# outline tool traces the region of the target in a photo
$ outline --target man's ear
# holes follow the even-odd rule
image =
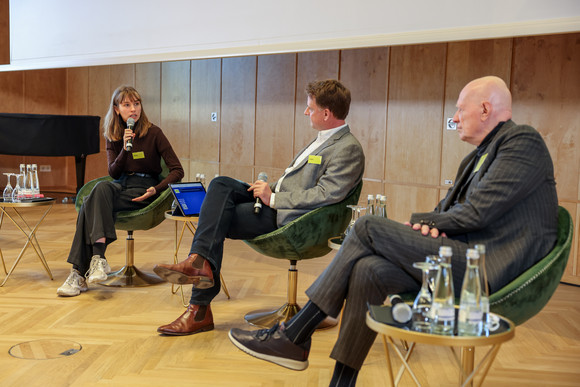
[[[485,121],[491,116],[492,110],[492,106],[490,102],[486,101],[485,100],[482,104],[482,110],[481,117],[481,121]]]

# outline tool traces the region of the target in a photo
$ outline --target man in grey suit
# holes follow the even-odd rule
[[[249,184],[227,177],[217,177],[212,180],[200,211],[198,225],[188,258],[176,265],[159,264],[153,269],[159,276],[172,283],[193,285],[190,303],[185,312],[173,322],[158,328],[158,332],[168,335],[186,335],[212,330],[214,326],[210,303],[220,290],[219,276],[223,254],[224,238],[239,239],[250,239],[269,232],[316,208],[341,201],[358,185],[362,178],[364,170],[364,155],[361,145],[351,133],[345,121],[348,114],[351,100],[350,91],[335,79],[310,83],[307,87],[307,107],[304,114],[309,117],[312,128],[318,131],[317,138],[299,153],[278,181],[270,185],[261,179]],[[257,198],[261,201],[260,212],[255,212]]]
[[[254,356],[296,370],[307,368],[310,338],[316,327],[327,315],[337,317],[346,299],[340,334],[331,355],[336,361],[331,386],[354,385],[359,371],[376,335],[364,324],[367,304],[382,304],[388,294],[419,291],[422,273],[411,265],[415,262],[425,260],[425,256],[436,253],[442,244],[453,248],[452,266],[456,297],[460,290],[465,267],[465,251],[476,244],[485,244],[487,248],[486,264],[490,291],[496,291],[548,253],[556,241],[558,203],[551,157],[541,135],[530,126],[515,124],[511,119],[511,94],[505,83],[497,77],[490,76],[471,81],[460,93],[454,118],[460,138],[477,148],[462,161],[457,174],[455,184],[433,212],[412,214],[410,221],[403,224],[377,217],[366,216],[358,220],[330,265],[306,292],[310,300],[300,312],[286,324],[259,331],[230,330],[230,338],[237,347]]]

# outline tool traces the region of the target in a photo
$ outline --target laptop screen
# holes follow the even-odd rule
[[[206,194],[205,188],[201,182],[188,182],[186,183],[178,183],[170,184],[169,186],[175,199],[177,204],[184,216],[195,216],[199,215],[201,206]]]

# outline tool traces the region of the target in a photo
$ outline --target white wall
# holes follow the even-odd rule
[[[580,31],[580,0],[397,0],[209,0],[10,0],[11,65],[0,66],[0,71],[159,61],[270,53],[445,41]]]

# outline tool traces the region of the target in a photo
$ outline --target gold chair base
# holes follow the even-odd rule
[[[287,303],[277,309],[272,311],[257,311],[251,312],[245,315],[246,322],[257,327],[268,328],[272,327],[278,322],[288,322],[300,309],[300,305]],[[322,330],[332,328],[338,324],[338,320],[328,316],[319,326],[316,330]]]
[[[100,285],[114,287],[143,287],[162,283],[166,281],[154,275],[145,273],[141,271],[134,266],[130,265],[131,266],[125,266],[121,269],[115,272],[108,274],[108,279],[99,283]]]

